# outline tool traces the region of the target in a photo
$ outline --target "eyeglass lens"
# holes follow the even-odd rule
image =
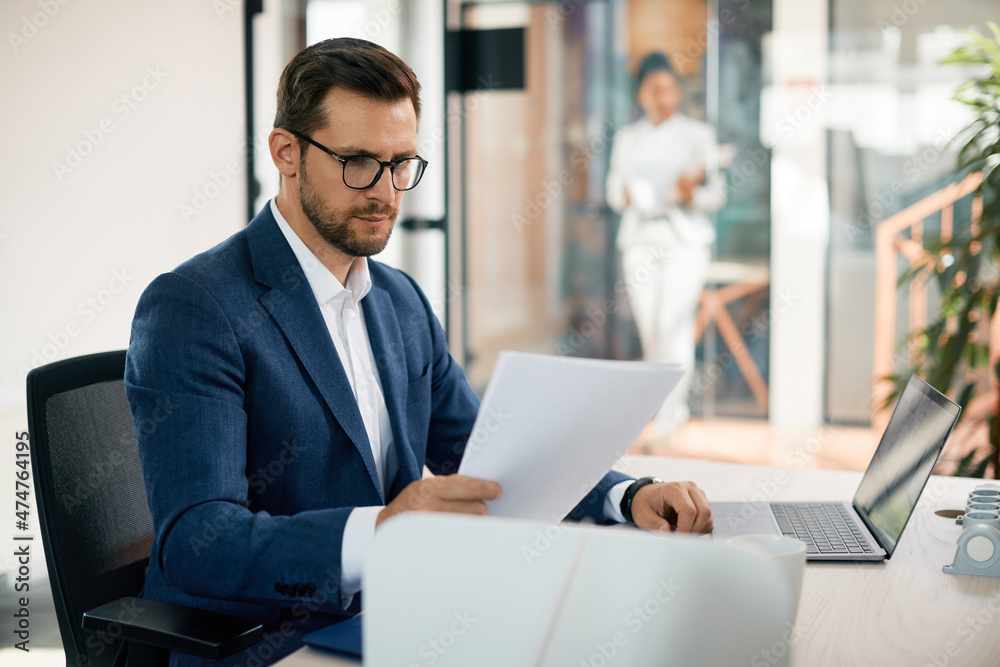
[[[357,156],[348,159],[344,165],[344,180],[349,187],[363,189],[372,186],[381,165],[379,161],[373,158],[364,156]],[[418,158],[409,158],[401,161],[393,168],[392,177],[394,187],[399,190],[408,190],[415,186],[419,180],[423,170],[423,163]]]

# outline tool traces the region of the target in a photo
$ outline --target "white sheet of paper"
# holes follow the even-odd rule
[[[684,373],[680,365],[588,359],[505,351],[500,354],[485,393],[458,472],[463,475],[497,481],[504,488],[501,499],[488,502],[489,515],[557,522],[563,519],[601,479],[635,441],[671,391],[678,385]]]

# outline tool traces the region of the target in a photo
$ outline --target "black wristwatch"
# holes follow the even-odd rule
[[[622,514],[627,522],[634,523],[632,512],[632,502],[637,492],[642,488],[650,484],[663,483],[663,480],[655,477],[643,477],[633,482],[626,490],[621,500],[620,507]]]

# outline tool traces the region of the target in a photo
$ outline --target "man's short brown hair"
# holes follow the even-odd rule
[[[395,102],[403,98],[410,98],[418,120],[420,115],[419,84],[411,68],[398,57],[382,47],[369,41],[353,38],[335,38],[319,42],[300,51],[286,66],[280,78],[277,94],[277,110],[273,127],[299,132],[310,137],[329,122],[323,107],[323,103],[329,91],[335,88],[345,88],[368,98],[388,102]],[[306,142],[300,138],[298,143],[304,148]]]

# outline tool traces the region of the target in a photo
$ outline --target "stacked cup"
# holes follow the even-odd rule
[[[969,495],[965,514],[955,521],[963,525],[962,533],[959,537],[954,562],[943,567],[944,573],[970,575],[1000,577],[1000,484],[980,484]]]
[[[964,517],[959,517],[964,527],[982,523],[1000,529],[1000,484],[983,484],[978,486],[970,493]]]

